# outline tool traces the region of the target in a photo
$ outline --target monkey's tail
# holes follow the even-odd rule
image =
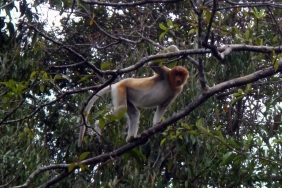
[[[85,108],[86,116],[86,120],[85,120],[87,124],[87,116],[88,116],[93,105],[98,98],[109,92],[110,92],[111,88],[111,86],[108,86],[106,87],[101,90],[95,95],[92,97]],[[86,129],[86,125],[84,123],[80,128],[79,136],[78,141],[78,147],[81,147],[83,139]]]
[[[100,97],[109,92],[110,92],[111,88],[111,86],[108,86],[106,87],[101,90],[95,95],[92,97],[85,108],[86,115],[87,115],[89,114],[92,107],[96,100]]]

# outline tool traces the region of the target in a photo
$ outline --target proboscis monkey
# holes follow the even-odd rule
[[[126,109],[128,121],[128,134],[126,140],[128,142],[132,141],[137,135],[139,123],[140,114],[136,107],[147,108],[152,108],[157,107],[153,120],[153,125],[161,121],[161,119],[167,108],[174,100],[182,90],[185,83],[186,83],[189,76],[187,69],[182,66],[176,66],[171,69],[164,66],[160,66],[158,62],[150,62],[149,66],[155,73],[155,75],[151,77],[141,78],[127,78],[116,83],[101,90],[94,96],[91,99],[85,108],[86,116],[89,114],[92,107],[95,101],[101,96],[111,91],[112,96],[112,100],[114,108],[113,113],[114,115],[118,114],[121,110]],[[81,146],[83,138],[86,128],[85,124],[80,129],[78,144],[79,148]],[[173,45],[167,48],[168,52],[178,51],[177,47]],[[95,130],[100,134],[101,132],[98,121],[95,121]]]

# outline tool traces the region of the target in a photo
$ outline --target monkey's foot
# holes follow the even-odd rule
[[[127,143],[130,143],[139,138],[137,137],[129,136],[131,137],[127,137],[126,140]]]
[[[127,136],[126,142],[129,143],[130,143],[136,140],[141,138],[140,134],[139,136],[135,137],[132,136],[128,137]],[[151,139],[146,139],[148,140],[144,141],[145,142],[141,144],[143,145],[146,145],[150,140]]]

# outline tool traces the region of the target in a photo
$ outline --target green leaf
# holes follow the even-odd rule
[[[20,138],[24,138],[26,134],[22,132],[23,133],[21,133],[17,136]]]
[[[275,143],[281,143],[282,141],[282,139],[276,139],[272,141]]]
[[[226,142],[222,135],[220,136],[212,136],[224,144],[226,144]]]
[[[89,80],[92,75],[87,75],[83,77],[77,82],[82,82],[86,80]]]
[[[261,19],[265,17],[266,16],[268,15],[265,13],[265,10],[261,9],[259,13],[259,19]]]
[[[258,9],[257,11],[256,7],[253,8],[253,13],[256,18],[260,17],[258,15]]]
[[[253,140],[253,138],[251,134],[248,134],[247,138],[249,142],[252,142]]]
[[[195,29],[191,29],[188,33],[188,35],[190,35],[196,33]]]
[[[246,89],[245,89],[244,93],[247,94],[251,91],[252,87],[251,89],[251,83],[250,83],[246,85]]]
[[[68,171],[69,173],[73,171],[75,166],[75,163],[70,163],[68,167]]]
[[[184,123],[183,126],[185,128],[188,130],[191,130],[191,127],[186,123]]]
[[[44,92],[44,89],[45,87],[42,83],[40,86],[40,91],[43,92]]]
[[[79,161],[81,161],[85,159],[90,153],[91,152],[83,152],[79,157]]]
[[[238,147],[238,144],[233,140],[229,140],[227,141],[230,146],[234,147]]]
[[[174,27],[173,26],[173,24],[171,20],[170,19],[167,23],[167,26],[170,28]]]
[[[72,3],[68,0],[62,0],[62,2],[63,2],[65,7],[71,8],[72,7]]]
[[[252,60],[261,61],[265,56],[265,54],[258,54],[260,55],[254,56],[251,58]]]
[[[227,153],[223,155],[222,160],[222,162],[218,165],[222,166],[228,164],[232,159],[233,158],[232,155],[233,152],[227,152]]]
[[[219,125],[216,129],[216,131],[220,133],[221,135],[220,129],[221,131],[222,125]]]
[[[201,118],[196,122],[196,126],[201,126],[203,121],[203,119]]]
[[[275,35],[275,36],[272,40],[273,44],[274,43],[278,42],[279,35]]]
[[[274,66],[274,70],[277,71],[279,67],[279,62],[276,60],[275,59],[273,66]]]
[[[86,142],[88,140],[89,136],[84,136],[83,138],[83,142]]]
[[[166,142],[167,138],[163,138],[160,143],[160,147],[161,146]]]
[[[241,35],[237,34],[235,34],[235,37],[239,39],[241,41],[245,41],[245,40]]]
[[[99,118],[99,124],[101,129],[103,129],[105,127],[106,123],[104,118]]]
[[[167,32],[165,32],[161,33],[161,35],[159,37],[159,41],[163,41],[162,40]]]
[[[242,93],[233,93],[233,96],[236,97],[242,96]]]
[[[37,72],[35,71],[33,71],[30,75],[30,79],[31,79],[35,76]]]
[[[67,76],[63,74],[56,74],[53,79],[54,80],[66,80],[71,81],[71,79]]]
[[[78,164],[82,171],[87,170],[89,171],[90,170],[87,165],[86,165],[79,163]]]
[[[199,8],[203,10],[209,9],[208,8],[208,7],[203,5],[200,5]]]
[[[114,66],[114,64],[109,62],[103,62],[101,65],[101,70],[105,70],[112,69]]]
[[[48,79],[48,75],[47,72],[44,71],[40,71],[40,74],[42,74],[42,78],[47,79]]]
[[[243,98],[245,96],[243,95],[240,96],[234,99],[231,103],[232,106],[234,104]]]
[[[109,121],[116,121],[118,119],[116,115],[112,114],[109,114],[105,115],[105,118]]]
[[[175,61],[170,63],[166,66],[169,68],[172,68],[176,66],[177,65],[177,61]]]
[[[126,109],[122,109],[122,110],[118,112],[117,116],[116,116],[118,120],[121,120],[122,116],[123,118],[126,113]]]
[[[173,165],[174,160],[173,162],[173,160],[169,160],[168,163],[168,167],[167,165],[168,170],[172,170],[171,169]]]
[[[183,138],[182,134],[179,134],[178,137],[179,139],[183,140]]]
[[[159,24],[160,29],[164,31],[167,31],[168,29],[169,28],[165,28],[167,27],[162,24]]]
[[[212,137],[213,137],[213,134],[208,131],[208,130],[203,127],[202,126],[202,118],[200,118],[196,123],[196,127],[202,132]]]
[[[99,111],[90,116],[92,120],[93,119],[98,119],[96,118],[100,116],[105,112],[102,110]]]
[[[26,127],[25,129],[24,127],[24,132],[29,134],[31,131],[30,129]]]
[[[257,39],[256,42],[258,45],[262,46],[263,44],[263,39]]]
[[[206,19],[205,17],[206,22],[209,22],[211,18],[211,11],[208,9],[206,9],[204,10],[206,14]]]

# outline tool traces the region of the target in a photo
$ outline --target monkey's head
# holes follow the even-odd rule
[[[172,85],[173,83],[173,86],[178,87],[182,86],[186,83],[188,78],[189,78],[189,73],[187,69],[185,67],[181,66],[177,66],[173,67],[169,73],[169,80]]]

